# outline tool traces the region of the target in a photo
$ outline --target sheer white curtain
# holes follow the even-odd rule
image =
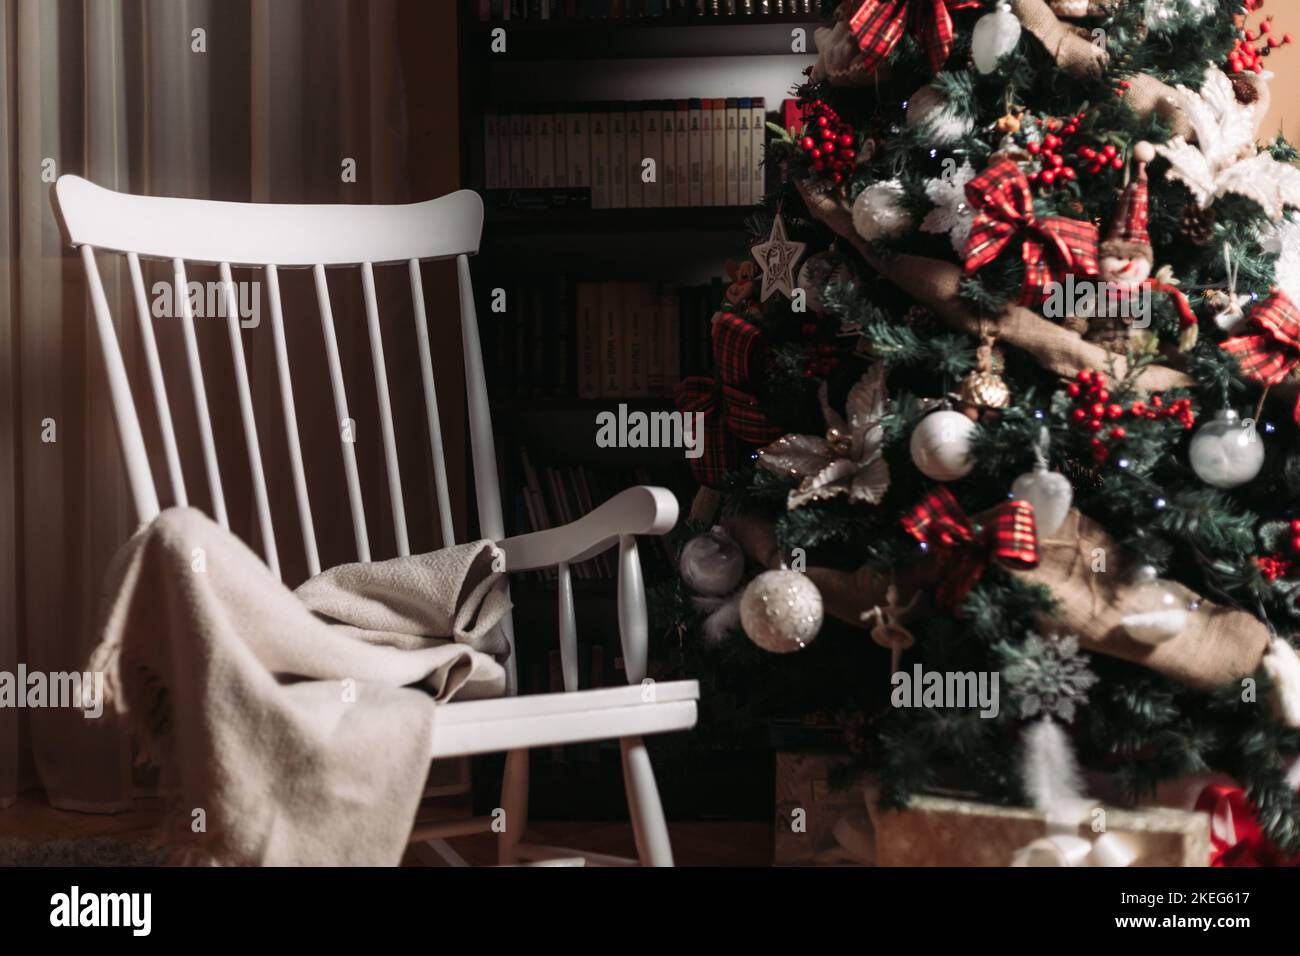
[[[0,670],[80,671],[93,645],[99,585],[107,560],[133,528],[98,352],[92,339],[80,264],[63,245],[49,199],[52,177],[73,172],[112,189],[148,194],[280,202],[407,202],[406,151],[396,0],[0,0]],[[0,807],[26,786],[41,785],[55,806],[109,812],[127,806],[133,791],[129,744],[110,719],[87,720],[76,710],[0,708]],[[219,445],[235,454],[223,468],[233,530],[248,535],[252,525],[236,415],[217,413],[235,407],[221,361],[222,328],[213,323],[198,331]],[[128,278],[105,258],[100,265],[134,382],[140,382]],[[270,338],[251,330],[244,343],[255,393],[275,390]],[[287,472],[276,400],[261,402],[259,424],[270,472]],[[332,422],[303,410],[303,442],[309,453],[338,457]],[[285,282],[286,314],[297,311],[299,324],[316,322],[309,277]],[[182,369],[179,332],[162,328],[158,336],[165,369]],[[208,506],[201,470],[189,466],[192,504]],[[318,522],[324,553],[331,533],[351,534],[337,522]],[[357,164],[356,183],[343,182],[339,169],[349,157]],[[176,422],[184,446],[194,424],[182,414]],[[286,545],[298,529],[276,529]],[[147,267],[146,286],[165,274]],[[340,289],[336,313],[354,292]],[[351,348],[354,369],[368,353]],[[168,383],[175,402],[183,379]],[[150,401],[137,387],[137,404]]]

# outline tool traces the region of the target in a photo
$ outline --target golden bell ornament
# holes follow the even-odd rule
[[[961,402],[984,409],[1002,409],[1011,405],[1011,391],[1005,380],[998,373],[973,371],[963,380],[959,395]]]

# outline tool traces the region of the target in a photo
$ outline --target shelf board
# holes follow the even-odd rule
[[[785,14],[762,17],[726,16],[695,18],[661,17],[474,22],[466,32],[468,53],[481,56],[488,65],[532,61],[644,58],[679,58],[791,54],[790,31],[797,26],[807,30],[809,55],[813,49],[812,31],[825,24],[813,14]],[[506,30],[506,51],[491,52],[491,31],[499,27]]]
[[[485,239],[490,239],[493,230],[532,234],[561,233],[587,234],[592,233],[638,232],[707,231],[735,235],[747,234],[746,220],[753,210],[746,206],[715,206],[711,207],[691,207],[604,209],[589,209],[577,208],[545,210],[499,208],[487,210],[485,222]]]

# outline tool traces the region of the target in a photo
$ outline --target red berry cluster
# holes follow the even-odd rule
[[[840,118],[836,111],[822,100],[818,99],[803,106],[802,110],[805,121],[804,134],[798,141],[799,145],[812,162],[813,172],[828,173],[836,184],[842,184],[852,172],[856,158],[855,139],[853,128]]]
[[[822,343],[810,345],[805,354],[805,363],[803,373],[805,378],[816,379],[826,378],[834,372],[838,366],[840,360],[836,347],[831,344]]]
[[[1277,553],[1256,558],[1256,564],[1267,579],[1271,582],[1284,578],[1293,577],[1300,568],[1300,519],[1293,519],[1290,523],[1290,555]]]
[[[1294,569],[1294,562],[1285,556],[1259,556],[1255,560],[1260,570],[1267,580],[1271,582],[1290,577]]]
[[[1258,25],[1257,30],[1246,27],[1246,17],[1240,14],[1236,19],[1238,34],[1227,60],[1228,73],[1254,72],[1258,74],[1264,71],[1263,59],[1271,54],[1273,50],[1294,42],[1294,36],[1289,32],[1279,37],[1274,31],[1273,17],[1269,16]],[[1248,14],[1256,11],[1264,5],[1262,0],[1247,0],[1245,7]]]
[[[1104,374],[1100,370],[1084,369],[1077,373],[1076,380],[1067,386],[1067,394],[1074,400],[1075,406],[1070,413],[1070,421],[1091,435],[1090,444],[1094,459],[1099,465],[1109,459],[1112,450],[1106,446],[1107,440],[1118,441],[1127,437],[1127,432],[1121,422],[1125,417],[1150,419],[1167,418],[1176,419],[1188,430],[1194,425],[1195,419],[1189,399],[1182,399],[1166,404],[1160,395],[1152,395],[1147,402],[1133,402],[1127,407],[1113,401]]]
[[[1076,147],[1066,141],[1077,134],[1086,114],[1082,112],[1067,119],[1041,118],[1035,122],[1042,131],[1039,139],[1026,143],[1026,150],[1039,160],[1041,169],[1028,175],[1031,184],[1050,188],[1077,180],[1081,173],[1095,175],[1108,165],[1114,164],[1115,168],[1123,168],[1124,161],[1115,147],[1108,145],[1099,151],[1085,144]]]

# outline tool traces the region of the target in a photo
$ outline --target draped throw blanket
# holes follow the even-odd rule
[[[426,777],[432,730],[440,701],[500,696],[506,677],[499,658],[509,649],[496,625],[510,606],[504,591],[504,574],[493,569],[496,547],[486,540],[407,558],[333,568],[290,592],[242,542],[193,509],[174,508],[142,528],[116,555],[107,577],[103,640],[91,659],[91,670],[103,670],[109,705],[128,720],[146,758],[159,764],[171,809],[165,838],[191,859],[234,865],[396,865],[401,859]]]

